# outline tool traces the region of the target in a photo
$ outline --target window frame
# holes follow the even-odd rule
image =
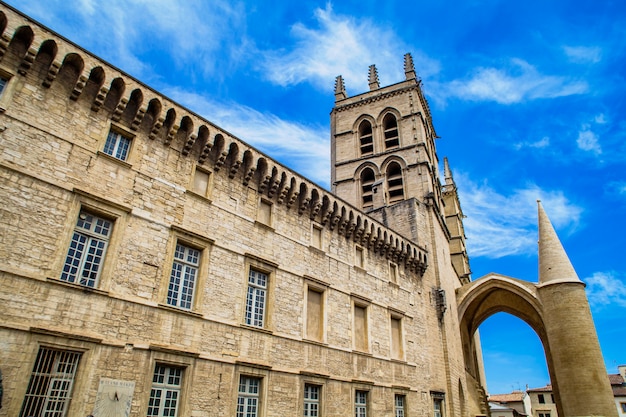
[[[305,380],[303,390],[303,417],[322,417],[322,404],[323,386],[319,384],[307,382]],[[317,398],[310,398],[310,393],[307,398],[307,388],[315,388],[317,392]],[[311,410],[311,406],[316,406],[316,410]]]
[[[326,330],[326,308],[328,284],[310,277],[305,277],[304,290],[305,299],[303,304],[304,306],[303,335],[306,340],[325,344],[327,331]],[[318,293],[320,296],[320,317],[319,321],[320,325],[318,338],[311,337],[309,326],[309,293],[310,291]]]
[[[373,155],[375,151],[374,141],[374,137],[375,125],[372,120],[366,119],[362,119],[358,121],[356,129],[358,156],[360,157],[364,157]],[[369,132],[363,132],[363,128],[366,122],[369,126]]]
[[[242,318],[242,325],[246,327],[251,328],[268,331],[272,332],[273,324],[273,319],[272,315],[273,309],[275,275],[278,265],[272,262],[263,259],[251,254],[246,254],[246,260],[244,263],[244,272],[245,281],[242,287],[243,295]],[[264,297],[262,325],[257,325],[253,324],[254,320],[248,321],[247,317],[248,313],[248,299],[250,291],[250,271],[253,270],[266,276],[266,283],[264,288],[265,292]],[[252,288],[260,288],[257,285]],[[254,313],[252,308],[251,314]]]
[[[5,81],[4,86],[0,91],[0,113],[4,113],[11,102],[15,88],[15,84],[14,79],[16,74],[4,68],[0,68],[0,78]]]
[[[210,201],[212,196],[214,174],[212,170],[203,167],[196,164],[193,169],[187,191],[188,192],[194,195]],[[196,180],[196,172],[200,172],[207,175],[207,183],[205,193],[197,192],[195,182]]]
[[[354,389],[354,407],[355,417],[367,417],[368,413],[369,397],[369,391],[360,389]]]
[[[150,414],[151,408],[156,408],[152,405],[153,393],[158,389],[161,393],[166,392],[166,397],[160,397],[160,399],[167,398],[167,392],[176,392],[177,394],[174,417],[180,414],[183,407],[183,393],[186,370],[185,366],[172,365],[172,364],[156,361],[153,368],[152,379],[150,385],[150,391],[148,397],[146,416],[149,417],[160,417],[164,416],[163,412],[168,401],[166,400],[157,406],[158,410],[157,414]],[[181,371],[178,377],[179,381],[178,385],[167,383],[161,383],[156,386],[155,378],[157,377],[157,372],[158,368],[163,368],[167,371],[168,381],[172,370]]]
[[[395,417],[405,417],[407,416],[407,412],[406,399],[407,398],[406,394],[396,393],[394,393],[394,413]],[[398,399],[401,399],[401,404],[398,403]]]
[[[170,226],[170,237],[167,248],[167,255],[163,265],[168,265],[162,268],[162,272],[161,287],[159,291],[159,306],[189,313],[197,313],[197,311],[203,304],[205,284],[209,274],[208,269],[211,249],[214,243],[214,240],[175,225]],[[171,283],[173,267],[176,261],[176,247],[181,245],[199,252],[199,261],[197,267],[197,273],[192,296],[191,306],[188,308],[170,304],[169,299],[170,283]]]
[[[384,149],[387,150],[395,149],[400,147],[400,131],[399,127],[398,118],[394,113],[390,112],[386,112],[382,119]],[[396,126],[388,127],[388,121],[392,119],[395,125]],[[394,130],[395,132],[395,136],[393,136]]]
[[[186,244],[178,239],[175,246],[174,254],[171,266],[170,280],[169,281],[166,302],[169,306],[186,310],[192,310],[194,303],[194,299],[196,295],[203,250]],[[191,286],[191,290],[190,300],[186,295],[186,291]]]
[[[369,330],[370,326],[370,314],[371,300],[352,294],[352,321],[352,336],[353,350],[358,352],[367,353],[371,353],[370,339],[371,339]],[[364,349],[361,349],[360,343],[357,336],[357,309],[363,309],[364,317],[364,341],[363,339]]]
[[[404,317],[398,313],[390,312],[389,318],[390,330],[390,359],[398,361],[406,361],[406,350],[404,344],[404,323],[403,321]],[[394,357],[394,345],[393,322],[394,320],[398,322],[398,345],[399,353],[398,357]]]
[[[43,411],[51,404],[62,404],[61,416],[64,417],[67,413],[72,400],[73,390],[75,386],[81,359],[85,351],[68,348],[51,347],[44,345],[40,345],[37,349],[31,370],[27,389],[20,410],[20,417],[36,414],[39,407],[32,408],[32,404],[29,400],[34,397],[36,404],[39,397],[43,399],[40,410]],[[75,358],[75,362],[71,364],[61,361],[63,355],[67,355]],[[62,384],[60,389],[55,390],[52,384],[69,380],[69,384],[64,387]],[[48,372],[44,373],[41,368],[50,364],[49,357],[55,352],[52,361],[52,365]],[[66,369],[68,365],[72,367],[72,372],[63,372],[58,369],[63,363],[67,364],[62,367]],[[44,384],[34,383],[35,380],[42,378],[45,380]],[[51,397],[53,392],[59,392],[60,395],[56,397]],[[65,374],[65,378],[59,377]]]
[[[130,164],[131,155],[135,141],[135,135],[132,133],[116,125],[111,124],[110,128],[106,135],[101,149],[101,153],[114,160],[129,164]],[[125,139],[128,143],[125,151],[123,157],[118,156],[121,139]],[[112,149],[110,149],[110,154],[107,150],[112,135],[116,135],[116,138]]]
[[[252,375],[245,373],[241,373],[239,376],[239,380],[236,385],[237,400],[236,403],[236,417],[260,417],[261,415],[264,384],[264,377],[257,375]],[[252,392],[242,392],[241,389],[243,380],[252,381],[258,381],[256,393]],[[250,406],[249,400],[256,399],[256,404],[254,404],[255,411],[252,415],[248,410]],[[247,381],[243,386],[249,387]],[[239,410],[242,405],[246,408]],[[245,403],[241,403],[242,399]]]

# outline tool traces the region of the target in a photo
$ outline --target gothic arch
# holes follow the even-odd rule
[[[382,149],[393,149],[400,146],[400,124],[401,116],[399,111],[394,108],[387,107],[380,113],[376,124],[381,127],[381,139]]]
[[[355,122],[353,129],[355,133],[355,144],[354,148],[358,150],[358,157],[369,155],[372,155],[375,151],[375,144],[374,137],[375,139],[376,121],[371,115],[361,115]]]

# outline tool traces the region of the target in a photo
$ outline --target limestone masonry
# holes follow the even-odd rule
[[[476,416],[488,414],[477,325],[495,312],[506,311],[528,321],[544,343],[559,416],[616,415],[594,328],[583,287],[540,206],[540,255],[545,278],[534,284],[494,274],[471,282],[459,199],[447,160],[441,185],[433,122],[410,56],[405,55],[405,81],[381,88],[375,66],[370,67],[368,92],[348,98],[341,76],[337,78],[331,120],[332,191],[319,187],[229,133],[0,2],[0,362],[4,391],[0,416],[235,416],[258,417],[283,416]],[[573,332],[581,339],[569,344]]]

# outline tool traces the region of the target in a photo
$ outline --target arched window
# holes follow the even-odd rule
[[[367,168],[362,171],[360,179],[361,186],[362,206],[363,210],[371,209],[373,206],[373,184],[375,180],[375,175],[372,169]]]
[[[363,121],[359,126],[358,134],[359,138],[361,155],[368,155],[373,153],[373,142],[372,127],[369,121]]]
[[[387,180],[387,191],[389,198],[389,204],[404,199],[403,180],[401,166],[397,163],[394,162],[389,164],[386,174]]]
[[[383,118],[383,124],[385,143],[385,149],[387,149],[399,146],[399,138],[397,121],[394,115],[389,113]]]

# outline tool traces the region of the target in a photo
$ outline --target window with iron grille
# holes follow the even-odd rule
[[[126,161],[131,142],[131,139],[119,133],[112,130],[108,134],[103,151],[103,152],[107,154],[123,161]]]
[[[240,376],[240,380],[238,392],[237,412],[236,417],[259,417],[259,412],[260,390],[261,379],[252,377]]]
[[[357,390],[355,393],[355,417],[367,417],[367,391],[361,391]]]
[[[180,400],[183,368],[164,366],[166,365],[156,364],[154,373],[147,414],[148,417],[176,417],[178,413]]]
[[[404,417],[406,416],[405,405],[405,395],[395,394],[395,417]]]
[[[21,410],[20,417],[38,416],[43,417],[65,417],[70,402],[76,371],[82,354],[78,352],[52,349],[41,347],[38,352]]]
[[[266,302],[268,275],[250,267],[249,274],[245,318],[245,324],[253,326],[262,327],[264,326],[264,321]]]
[[[88,287],[96,287],[104,259],[107,247],[112,230],[113,222],[81,209],[70,244],[62,273],[60,278],[65,281],[82,285]]]
[[[199,250],[177,243],[174,256],[168,289],[167,304],[189,310],[192,306],[194,293],[194,289],[196,284],[200,259],[200,250]]]
[[[317,385],[305,384],[304,391],[304,417],[320,417],[320,395],[321,387]]]

